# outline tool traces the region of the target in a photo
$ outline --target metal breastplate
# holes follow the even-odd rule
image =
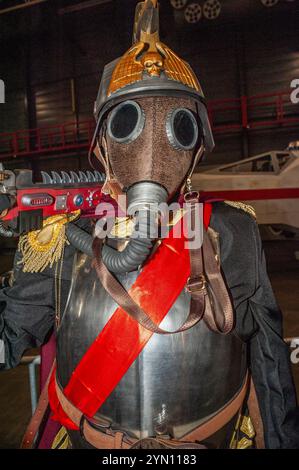
[[[159,431],[179,438],[197,427],[203,420],[212,415],[232,399],[241,387],[246,373],[246,350],[244,344],[233,334],[226,336],[219,335],[208,330],[203,321],[190,330],[179,334],[165,336],[154,334],[138,357],[96,415],[108,419],[114,429],[122,430],[139,439],[156,435]],[[79,255],[74,267],[74,276],[68,301],[58,333],[57,360],[58,381],[62,388],[66,386],[74,369],[84,354],[113,314],[117,306],[101,285],[91,264],[91,260],[84,255]],[[161,325],[164,329],[173,330],[178,328],[189,312],[190,294],[183,290]],[[119,279],[127,289],[135,282],[138,272],[119,276]],[[153,292],[160,288],[161,280],[156,278],[156,285],[151,286]]]

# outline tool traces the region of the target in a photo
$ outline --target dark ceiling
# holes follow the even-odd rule
[[[48,0],[37,5],[7,13],[1,15],[1,9],[5,7],[23,3],[21,0],[0,0],[0,40],[5,41],[12,37],[35,34],[44,31],[51,27],[72,24],[73,19],[77,21],[79,20],[88,27],[96,22],[97,27],[101,28],[101,22],[111,21],[111,29],[120,28],[130,35],[137,0]],[[162,30],[162,37],[171,34],[176,34],[198,31],[203,33],[208,30],[221,30],[222,27],[229,28],[229,24],[239,28],[267,28],[267,22],[283,22],[287,32],[288,26],[288,21],[294,21],[299,18],[299,1],[280,0],[278,4],[270,8],[263,6],[260,0],[220,0],[222,7],[220,16],[215,20],[201,19],[198,23],[191,25],[186,22],[184,16],[184,10],[174,10],[169,0],[160,0],[160,6]],[[202,6],[206,0],[196,0]],[[195,0],[188,0],[190,4]]]

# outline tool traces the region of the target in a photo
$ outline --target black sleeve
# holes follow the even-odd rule
[[[8,287],[0,290],[0,340],[5,348],[5,363],[0,364],[0,368],[11,368],[18,365],[25,350],[42,345],[47,339],[55,323],[55,276],[56,264],[52,268],[48,267],[41,273],[24,273],[22,269],[22,256],[18,250],[15,257],[14,266],[15,281],[12,287]],[[74,257],[77,250],[71,245],[66,243],[61,268],[59,272],[60,294],[60,314],[64,310],[67,300],[71,283]],[[74,223],[90,234],[92,229],[89,219],[80,219]]]
[[[4,194],[0,194],[0,213],[7,209],[11,207],[11,200],[9,196]]]
[[[5,358],[5,363],[0,364],[0,368],[12,368],[18,365],[25,350],[31,348],[40,346],[45,340],[47,336],[54,324],[55,311],[54,307],[55,303],[54,290],[54,278],[46,274],[40,273],[37,274],[25,273],[20,269],[18,269],[15,282],[12,287],[6,287],[0,291],[0,338],[4,344]]]
[[[296,393],[292,378],[289,349],[283,340],[282,321],[282,315],[274,296],[267,272],[265,258],[257,225],[255,223],[253,228],[256,246],[256,291],[249,301],[250,309],[258,326],[258,331],[249,342],[250,356],[250,365],[260,407],[265,431],[265,442],[266,448],[276,449],[299,448],[299,414],[296,401]]]

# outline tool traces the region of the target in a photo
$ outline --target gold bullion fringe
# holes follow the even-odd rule
[[[66,236],[66,224],[74,220],[80,215],[80,211],[70,214],[66,214],[50,217],[43,222],[43,228],[37,231],[33,231],[21,236],[19,240],[19,244],[18,248],[22,255],[23,259],[23,272],[36,273],[42,272],[48,267],[52,268],[54,264],[58,262],[62,258],[64,251],[64,246],[69,243]]]

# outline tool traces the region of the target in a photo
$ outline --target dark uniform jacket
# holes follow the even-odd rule
[[[287,448],[299,448],[299,414],[296,405],[296,397],[290,368],[289,351],[283,340],[281,313],[276,303],[266,270],[265,260],[257,224],[251,216],[243,211],[223,203],[214,203],[210,227],[219,233],[221,262],[222,268],[233,299],[236,315],[236,332],[242,340],[248,344],[249,354],[249,365],[255,385],[260,406],[264,426],[266,447],[274,449]],[[55,316],[55,267],[38,274],[28,274],[17,268],[14,285],[0,291],[0,338],[5,342],[6,363],[2,367],[11,368],[18,364],[25,350],[43,344],[53,328]],[[72,275],[72,267],[75,251],[72,246],[65,246],[61,284],[62,312],[66,302]],[[83,227],[85,222],[78,222]]]

